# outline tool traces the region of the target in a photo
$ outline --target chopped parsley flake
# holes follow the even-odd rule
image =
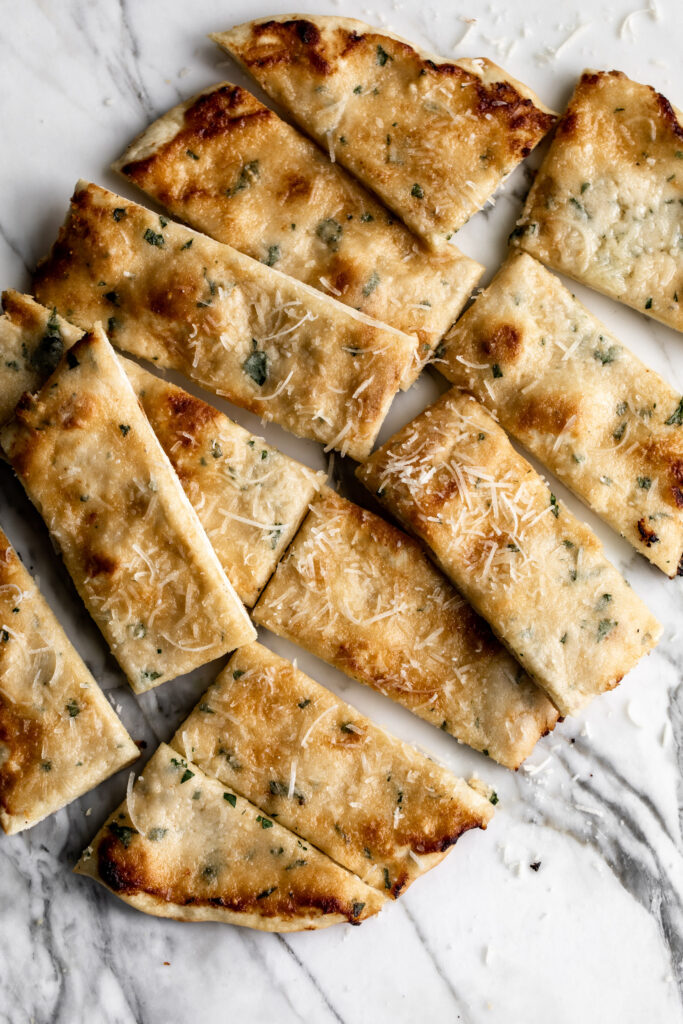
[[[193,778],[195,773],[188,768],[186,768],[181,778],[180,783],[183,784]]]
[[[411,196],[420,200],[424,198],[424,192],[422,187],[419,183],[414,183],[411,189]]]
[[[267,357],[265,352],[254,350],[249,355],[242,365],[244,372],[260,387],[266,382],[268,375]]]
[[[335,253],[338,249],[343,232],[342,225],[337,222],[334,218],[328,218],[317,224],[316,233],[317,237]]]
[[[197,162],[199,160],[199,156],[191,150],[187,148],[186,153],[186,155]]]
[[[363,287],[362,292],[364,297],[368,297],[377,287],[380,281],[380,276],[375,270],[373,272]]]
[[[499,802],[499,799],[497,794],[494,790],[489,797],[489,801],[492,805],[496,806]]]
[[[119,223],[121,219],[126,216],[126,208],[115,208],[112,215],[114,220]]]
[[[121,433],[124,437],[126,437],[131,429],[129,425],[125,424],[119,424],[119,429]]]
[[[198,706],[198,711],[208,714],[215,714],[214,710],[209,704],[205,702],[201,702]]]
[[[493,377],[497,379],[504,377],[503,372],[499,364],[496,363],[492,365],[492,371]]]
[[[652,297],[649,297],[646,301],[644,305],[644,308],[648,310],[652,308],[652,301],[653,303]]]
[[[645,490],[649,490],[652,483],[651,478],[647,477],[640,476],[637,478],[638,486]]]
[[[365,906],[365,902],[354,902],[352,906],[352,916],[355,918],[359,917],[363,910]]]
[[[153,827],[147,834],[148,840],[153,841],[159,841],[165,837],[168,831],[168,829],[161,827]]]
[[[233,185],[227,189],[225,194],[229,197],[232,197],[250,186],[253,182],[259,178],[260,173],[258,160],[253,160],[243,165]]]
[[[306,698],[299,702],[297,706],[301,709],[303,709],[310,705],[311,701],[309,698]]]
[[[81,707],[75,699],[70,699],[65,706],[66,710],[68,713],[69,717],[74,718],[78,716],[81,710]]]
[[[559,517],[560,510],[558,502],[556,497],[551,491],[550,498],[550,504],[552,512],[555,518]]]
[[[235,794],[231,793],[224,792],[223,797],[234,809],[236,806],[236,801],[237,799]]]
[[[617,625],[616,621],[605,618],[599,621],[597,629],[597,642],[599,642],[611,633],[611,632]]]
[[[666,425],[683,425],[683,399],[682,397],[676,409],[665,422]]]
[[[110,822],[108,826],[109,831],[114,835],[116,839],[120,841],[123,846],[127,849],[136,834],[136,830],[130,826],[122,825],[117,822]]]
[[[281,259],[281,252],[280,247],[277,243],[269,246],[267,256],[262,261],[266,266],[271,267]]]
[[[376,49],[376,64],[380,66],[385,66],[389,60],[393,60],[393,57],[385,51],[381,45],[378,45]]]
[[[267,829],[273,827],[273,822],[270,820],[258,814],[255,820],[261,824],[262,829]]]
[[[144,240],[149,244],[156,247],[163,248],[165,245],[165,241],[162,234],[154,232],[151,228],[147,228],[144,233]]]

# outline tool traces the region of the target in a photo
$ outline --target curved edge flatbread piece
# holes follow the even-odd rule
[[[140,756],[137,748],[5,536],[0,529],[0,825],[8,835],[27,829],[93,788]]]
[[[75,871],[93,878],[135,908],[149,914],[187,921],[217,921],[273,932],[287,932],[321,928],[346,921],[357,925],[379,911],[386,901],[383,896],[272,819],[260,814],[257,808],[183,758],[169,746],[162,744],[145,767],[123,804],[105,824],[78,862]]]
[[[11,421],[0,430],[0,443],[34,504],[41,513],[82,598],[137,694],[194,668],[254,638],[255,631],[224,572],[177,477],[142,410],[124,370],[99,325],[70,348],[37,395],[24,395]]]
[[[446,336],[438,369],[451,381],[474,396],[515,437],[581,499],[669,577],[683,573],[683,399],[658,374],[648,368],[601,323],[553,275],[528,254],[516,252],[509,257],[491,283]]]
[[[583,72],[531,190],[510,242],[555,269],[681,332],[683,327],[683,115],[651,87],[633,81],[620,71],[588,71]]]
[[[361,459],[368,454],[414,354],[415,339],[384,325],[245,255],[95,185],[79,181],[64,224],[48,258],[39,265],[33,280],[37,298],[85,329],[102,321],[115,347],[166,368],[178,370],[205,388],[295,433]]]
[[[494,813],[492,803],[444,768],[386,732],[326,688],[256,642],[239,649],[176,733],[172,745],[209,775],[219,779],[373,887],[394,898],[423,873],[439,863],[463,833],[472,828],[485,828]]]
[[[485,58],[453,62],[422,52],[400,38],[356,20],[331,16],[282,16],[249,22],[210,36],[257,80],[327,152],[371,189],[416,233],[432,246],[440,245],[482,207],[498,186],[549,130],[556,118],[531,91]]]
[[[615,568],[606,559],[599,539],[555,498],[547,484],[512,447],[503,430],[480,404],[454,388],[400,431],[357,470],[357,475],[404,524],[426,543],[439,564],[564,715],[575,713],[601,692],[614,688],[631,668],[654,647],[661,633],[661,626]]]
[[[168,111],[136,138],[113,167],[164,206],[171,215],[214,238],[309,285],[370,316],[418,339],[413,360],[401,384],[409,387],[463,307],[485,268],[450,245],[431,252],[338,164],[332,164],[318,146],[239,86],[222,81]]]
[[[253,611],[254,621],[298,644],[360,682],[375,689],[441,729],[510,768],[516,768],[530,754],[539,738],[553,728],[559,718],[556,709],[431,561],[418,542],[384,520],[325,488],[319,495]]]

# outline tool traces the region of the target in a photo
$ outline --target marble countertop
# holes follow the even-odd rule
[[[496,788],[501,801],[488,832],[465,835],[451,855],[398,902],[359,929],[344,927],[283,937],[212,924],[180,924],[139,914],[70,869],[82,849],[126,790],[125,772],[26,833],[0,840],[0,1023],[5,1024],[217,1024],[221,1022],[414,1022],[433,1018],[469,1024],[675,1024],[683,1020],[683,868],[680,800],[683,753],[683,580],[668,581],[556,484],[552,487],[603,538],[609,555],[666,626],[660,646],[620,686],[541,741],[525,768],[512,774],[283,641],[264,634],[261,639],[402,738],[417,744],[463,775],[477,773]],[[0,85],[4,97],[0,197],[0,286],[28,288],[30,270],[52,242],[76,180],[85,177],[139,199],[106,168],[134,135],[167,108],[222,77],[245,82],[205,35],[255,16],[290,11],[287,0],[256,7],[244,0],[218,4],[209,0],[1,0]],[[454,5],[448,0],[401,0],[368,7],[329,0],[303,0],[300,11],[351,15],[389,28],[445,56],[488,56],[537,90],[546,102],[561,110],[583,67],[618,68],[682,104],[679,0],[565,0],[561,5],[532,0]],[[6,466],[0,464],[0,521],[131,732],[151,752],[168,737],[218,670],[215,664],[135,699],[50,545],[44,526]],[[683,391],[683,339],[672,331],[577,285],[576,295],[647,362]],[[519,168],[492,208],[476,215],[457,237],[459,247],[488,266],[487,280],[499,264],[529,181],[529,169]],[[384,439],[444,389],[437,374],[426,373],[410,393],[398,396],[382,433]],[[316,468],[326,465],[320,449],[268,426],[266,439]],[[335,471],[348,495],[358,495],[350,470],[338,458]],[[258,432],[258,420],[223,403],[223,409]]]

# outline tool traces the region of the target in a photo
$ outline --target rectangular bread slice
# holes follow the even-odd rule
[[[320,684],[256,642],[239,649],[178,731],[170,744],[209,775],[220,780],[372,886],[394,899],[423,872],[437,865],[465,830],[486,827],[494,811],[490,800],[410,746],[394,738]]]
[[[546,483],[512,447],[503,430],[476,400],[453,389],[399,432],[358,469],[358,476],[407,527],[429,545],[437,562],[556,705],[562,715],[576,713],[595,696],[612,688],[655,645],[662,628],[614,567],[605,559],[599,539],[556,500]]]
[[[494,637],[487,626],[427,558],[420,544],[377,516],[325,488],[315,503],[252,613],[256,622],[299,644],[347,674],[386,695],[419,716],[508,767],[515,768],[530,754],[538,739],[555,726],[558,715],[553,706]]]
[[[218,781],[207,777],[198,766],[180,757],[171,747],[161,744],[122,804],[110,817],[76,865],[76,872],[93,878],[131,906],[147,914],[184,921],[216,921],[275,933],[315,929],[346,921],[357,925],[379,911],[386,902],[385,897],[273,820],[262,815],[257,808]]]
[[[314,439],[359,459],[368,454],[413,355],[415,339],[379,323],[228,247],[169,221],[99,187],[82,182],[77,186],[65,223],[49,257],[38,268],[34,282],[37,299],[85,329],[102,320],[115,347],[183,373],[203,387],[303,437]]]
[[[23,397],[12,420],[0,430],[0,445],[44,519],[83,600],[137,694],[178,676],[253,639],[256,634],[139,404],[120,363],[100,327],[71,346],[39,393]]]
[[[249,607],[254,604],[300,524],[312,499],[325,480],[325,473],[312,471],[248,432],[216,409],[185,391],[155,376],[127,358],[122,363],[154,431],[175,470],[226,573],[241,600]]]
[[[245,23],[211,37],[253,75],[264,90],[289,113],[336,161],[354,174],[430,245],[437,245],[457,231],[487,201],[498,186],[549,130],[556,118],[527,87],[485,58],[451,62],[419,50],[400,38],[353,19],[330,16],[281,16]]]
[[[616,71],[604,72],[584,71],[557,129],[556,135],[527,198],[524,211],[510,241],[549,266],[680,331],[683,327],[683,117],[664,96]]]
[[[8,835],[27,829],[87,792],[136,759],[140,753],[5,536],[0,529],[0,825]]]
[[[438,367],[447,378],[481,402],[504,427],[609,524],[670,577],[683,571],[683,398],[614,337],[554,276],[528,254],[512,254],[489,286],[450,331]]]
[[[431,252],[338,164],[332,164],[318,146],[240,87],[223,81],[170,110],[135,139],[114,167],[165,207],[174,216],[202,232],[333,297],[351,307],[420,339],[402,385],[410,384],[464,306],[484,269],[452,246]]]

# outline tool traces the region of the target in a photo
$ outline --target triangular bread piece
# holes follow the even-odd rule
[[[629,670],[655,646],[662,627],[606,557],[597,536],[558,501],[543,478],[513,448],[504,431],[478,402],[454,388],[390,439],[356,473],[401,522],[428,545],[438,563],[564,715],[576,713],[594,697],[615,687]]]
[[[395,898],[415,879],[441,861],[463,832],[476,827],[485,828],[494,811],[490,801],[414,748],[394,738],[320,684],[256,642],[235,652],[228,664],[175,735],[172,745],[209,775],[218,778],[377,889]]]
[[[553,268],[676,329],[683,332],[683,115],[651,87],[635,82],[619,71],[585,71],[578,83],[546,157],[536,177],[511,242]]]
[[[350,873],[219,782],[210,778],[170,747],[162,743],[132,787],[124,804],[110,817],[74,869],[95,879],[135,908],[149,914],[189,921],[218,921],[267,931],[286,932],[320,928],[345,921],[357,925],[380,910],[386,898]]]
[[[431,562],[418,542],[381,518],[325,488],[315,502],[254,610],[254,621],[302,646],[360,682],[369,685],[431,723],[510,768],[516,768],[530,754],[539,738],[555,726],[557,711],[456,590]]]
[[[226,246],[157,215],[100,187],[80,182],[73,197],[67,219],[49,257],[37,269],[34,283],[37,299],[86,329],[101,320],[115,347],[185,374],[203,387],[293,432],[362,459],[368,454],[413,356],[416,339],[376,322],[309,287]]]
[[[479,400],[510,433],[641,553],[670,576],[683,573],[683,399],[660,376],[648,368],[596,319],[553,275],[529,255],[517,252],[510,256],[491,283],[453,328],[444,343],[438,369],[449,379]]]
[[[0,529],[0,825],[9,835],[30,827],[83,794],[138,757],[137,748],[5,536]]]
[[[405,333],[417,335],[420,343],[403,384],[411,382],[463,307],[484,269],[452,246],[431,252],[338,164],[332,164],[318,146],[240,87],[223,81],[164,114],[133,142],[114,167],[185,223]]]
[[[417,234],[433,245],[447,239],[483,206],[504,179],[549,130],[556,118],[528,88],[486,59],[451,61],[420,51],[402,39],[356,20],[335,16],[284,16],[249,22],[211,37],[240,63],[258,82],[326,151],[380,197]]]
[[[0,432],[0,444],[44,519],[82,598],[137,694],[197,667],[254,638],[254,630],[143,411],[117,357],[100,327],[71,346],[37,396],[25,395],[9,423]]]

